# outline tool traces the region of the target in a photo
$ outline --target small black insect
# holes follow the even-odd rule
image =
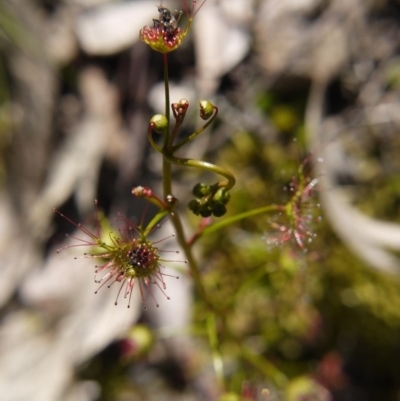
[[[175,10],[174,14],[172,15],[169,9],[164,7],[158,6],[159,16],[159,20],[153,19],[154,24],[154,28],[161,28],[165,32],[170,35],[174,35],[175,31],[177,30],[179,21],[183,13],[184,12]]]

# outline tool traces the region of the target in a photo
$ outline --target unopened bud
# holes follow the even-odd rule
[[[230,193],[225,189],[227,188],[220,188],[216,193],[213,199],[216,201],[221,203],[225,205],[226,204],[227,204],[230,199]]]
[[[199,102],[200,112],[200,117],[204,120],[208,120],[213,115],[214,111],[214,106],[211,102],[206,100],[203,100]]]
[[[138,187],[134,187],[131,192],[134,196],[139,197],[144,197],[145,188],[141,186],[136,186]]]
[[[171,105],[175,118],[184,118],[189,106],[189,102],[185,99],[181,99],[178,103],[172,103]]]
[[[201,198],[210,194],[211,192],[211,186],[203,183],[199,183],[194,186],[192,191],[193,195],[199,198]]]
[[[188,205],[190,210],[196,215],[199,215],[200,213],[201,208],[201,204],[199,200],[194,199],[190,201]]]
[[[155,132],[159,134],[163,134],[167,128],[168,126],[168,122],[167,117],[161,114],[156,114],[151,118],[150,123],[153,130]]]
[[[179,101],[179,105],[182,107],[188,108],[189,107],[189,103],[187,99],[180,99]]]
[[[132,189],[131,193],[136,197],[142,198],[143,197],[151,197],[153,196],[153,192],[151,188],[147,187],[137,186]]]
[[[210,206],[207,204],[205,205],[203,205],[200,211],[200,214],[203,218],[210,217],[213,213]]]
[[[213,204],[212,209],[212,214],[216,217],[222,217],[227,211],[226,206],[225,208],[224,204],[218,202],[217,204],[217,202]]]

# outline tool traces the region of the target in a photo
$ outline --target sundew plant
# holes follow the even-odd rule
[[[168,64],[168,54],[179,49],[206,0],[198,4],[193,0],[190,6],[183,0],[183,11],[171,11],[163,5],[158,5],[158,16],[140,31],[139,36],[143,43],[159,54],[164,71],[165,111],[150,118],[146,135],[153,150],[162,160],[162,193],[157,193],[145,183],[132,189],[132,195],[156,207],[157,211],[146,225],[143,218],[138,224],[122,216],[117,216],[123,227],[107,234],[97,216],[97,227],[92,231],[55,210],[81,231],[83,237],[73,237],[74,243],[63,248],[85,249],[84,257],[93,258],[97,291],[104,287],[119,286],[118,296],[115,302],[118,307],[131,306],[132,291],[140,291],[144,309],[149,302],[155,303],[161,314],[163,305],[173,294],[168,293],[168,282],[185,273],[180,272],[173,276],[166,274],[163,268],[171,262],[186,263],[195,288],[197,309],[204,328],[203,334],[208,342],[217,385],[217,398],[221,401],[268,399],[268,385],[283,391],[288,381],[286,375],[274,363],[248,344],[242,343],[237,331],[245,333],[250,322],[239,322],[235,329],[230,321],[237,312],[236,304],[245,309],[248,304],[240,301],[241,296],[254,281],[272,280],[267,270],[247,271],[245,259],[240,272],[215,269],[219,279],[212,280],[215,262],[197,260],[194,253],[195,246],[208,243],[207,238],[226,238],[225,233],[250,219],[263,219],[265,229],[254,232],[266,254],[277,253],[281,255],[283,273],[288,275],[287,282],[295,299],[302,291],[294,278],[296,270],[301,270],[303,279],[307,253],[312,245],[320,214],[315,197],[318,178],[312,176],[311,156],[306,157],[303,163],[299,162],[279,199],[271,202],[267,196],[265,205],[256,195],[258,205],[239,211],[234,207],[230,210],[237,196],[236,186],[243,187],[229,168],[209,161],[185,157],[185,147],[195,142],[218,118],[218,107],[209,100],[199,99],[198,104],[191,104],[185,99],[170,99]],[[172,174],[174,170],[190,169],[206,174],[207,181],[193,182],[187,201],[183,202],[176,196]],[[173,225],[173,236],[182,251],[178,254],[163,251],[163,240],[152,241],[152,233],[168,219]],[[190,108],[197,108],[203,123],[189,135],[180,134]],[[226,368],[225,353],[229,347],[233,350],[230,354],[243,364],[239,375],[232,374],[232,360]],[[189,234],[184,228],[182,217],[190,213],[195,226]],[[270,294],[265,292],[264,297],[274,296],[273,291],[279,292],[279,287],[272,284]],[[247,366],[260,373],[246,376]],[[257,291],[253,296],[254,305],[260,305]],[[312,391],[317,394],[319,390],[315,382]],[[282,305],[295,300],[282,300]],[[259,388],[257,383],[262,383],[266,386]],[[281,307],[271,304],[271,308]]]

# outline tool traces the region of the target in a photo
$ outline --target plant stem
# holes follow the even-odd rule
[[[235,183],[235,178],[230,172],[220,167],[207,162],[194,160],[183,158],[176,158],[173,154],[174,150],[173,143],[180,125],[178,122],[170,133],[171,122],[169,84],[167,55],[163,54],[164,68],[165,100],[165,115],[167,119],[167,126],[164,133],[164,140],[162,149],[152,141],[151,130],[148,132],[150,142],[155,149],[163,154],[163,195],[165,200],[168,195],[172,195],[172,164],[176,164],[185,166],[198,168],[218,174],[226,178],[215,185],[219,188],[224,187],[228,189],[232,188]],[[188,262],[191,276],[195,284],[197,294],[209,311],[207,319],[207,329],[209,342],[212,350],[213,363],[216,376],[221,391],[225,390],[223,362],[219,349],[216,319],[215,307],[208,297],[202,280],[200,268],[194,257],[192,249],[193,243],[187,241],[180,216],[172,207],[168,212],[174,227],[177,240],[183,251]],[[215,108],[215,113],[212,119],[195,133],[189,137],[188,141],[193,139],[203,131],[215,118],[219,110]],[[150,228],[162,216],[163,212],[161,210],[151,223]],[[178,148],[187,142],[183,141],[177,148]]]
[[[151,232],[161,219],[162,219],[166,216],[168,212],[165,210],[160,210],[153,218],[147,226],[143,233],[143,236],[146,237]]]
[[[281,205],[270,205],[251,210],[226,218],[211,225],[206,227],[197,233],[195,237],[192,239],[191,244],[192,245],[202,236],[210,234],[228,226],[244,219],[267,213],[281,211],[285,211],[285,206]]]
[[[170,100],[169,89],[168,66],[167,54],[163,54],[164,68],[165,100],[165,115],[168,121],[168,125],[164,134],[163,157],[163,190],[164,200],[168,195],[172,195],[171,159],[165,155],[170,153],[172,146],[173,136],[170,136],[169,132],[170,128]],[[211,304],[208,300],[202,281],[199,267],[194,257],[191,246],[186,240],[181,220],[178,214],[174,212],[170,212],[170,216],[176,233],[177,240],[183,251],[188,262],[191,274],[200,298],[202,299],[211,310],[213,309]]]
[[[172,163],[183,166],[190,167],[198,168],[204,170],[209,171],[222,176],[226,178],[226,181],[220,181],[217,186],[220,188],[224,187],[229,190],[235,185],[236,180],[231,172],[221,167],[205,161],[189,159],[187,158],[178,158],[170,154],[164,154],[165,158]]]
[[[168,65],[168,61],[166,52],[163,56],[164,75],[165,95],[165,114],[167,121],[167,126],[164,133],[164,137],[163,152],[168,151],[171,145],[170,142],[170,99],[169,88]],[[164,200],[168,195],[172,194],[171,170],[171,163],[163,156],[163,190]]]
[[[166,129],[164,133],[164,147],[163,145],[164,150],[165,150],[169,149],[170,143],[170,109],[170,99],[169,86],[168,65],[168,60],[166,52],[165,54],[164,52],[163,57],[164,75],[165,97],[165,114],[168,124]]]
[[[223,367],[223,362],[221,354],[219,350],[218,337],[217,331],[216,318],[213,313],[209,313],[207,317],[207,329],[208,339],[211,349],[214,369],[219,386],[221,391],[224,392],[225,390],[224,374]]]
[[[199,296],[207,306],[211,310],[213,310],[213,305],[209,301],[205,290],[203,284],[202,280],[199,266],[197,262],[194,257],[191,246],[187,243],[183,229],[182,223],[180,218],[177,213],[171,213],[170,215],[174,227],[177,240],[182,249],[189,264],[190,272],[196,287]]]

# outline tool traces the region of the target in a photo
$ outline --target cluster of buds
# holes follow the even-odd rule
[[[171,105],[175,123],[170,135],[169,134],[169,126],[167,116],[159,114],[155,115],[151,118],[148,130],[148,137],[150,142],[154,149],[163,154],[168,161],[174,164],[182,166],[192,167],[222,175],[226,180],[220,181],[212,185],[201,183],[195,185],[192,192],[196,199],[191,200],[189,204],[189,208],[196,216],[209,217],[212,215],[216,217],[224,216],[227,210],[226,206],[229,201],[230,197],[229,189],[235,184],[235,180],[232,174],[226,170],[220,167],[204,161],[176,157],[173,153],[184,146],[184,145],[193,140],[200,134],[214,121],[218,114],[218,108],[209,101],[203,100],[199,102],[200,117],[207,122],[203,126],[187,137],[174,144],[174,140],[189,108],[189,102],[185,99],[181,99],[180,101]],[[161,148],[153,139],[153,132],[169,136],[166,142],[168,145]]]
[[[212,215],[219,217],[223,216],[226,212],[226,205],[230,198],[230,193],[224,188],[220,188],[202,183],[199,183],[194,186],[192,193],[198,199],[194,199],[189,202],[189,209],[196,215],[200,215],[203,217],[208,217]]]

